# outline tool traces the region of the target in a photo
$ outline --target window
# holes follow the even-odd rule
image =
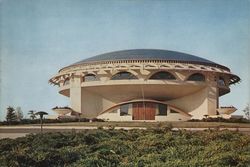
[[[175,68],[184,68],[179,65],[176,65]]]
[[[151,65],[147,65],[144,67],[147,67],[152,68],[156,66]]]
[[[188,76],[190,77],[186,80],[191,81],[205,81],[205,76],[204,75],[199,73],[194,73],[196,74],[192,74],[191,76]]]
[[[164,68],[168,68],[170,67],[166,65],[162,65],[160,67]]]
[[[108,113],[117,113],[117,108],[112,110]]]
[[[98,81],[98,78],[93,74],[88,74],[84,76],[83,79],[84,82],[94,81]]]
[[[118,73],[113,76],[112,76],[111,80],[125,80],[138,79],[136,76],[128,72],[120,72]]]
[[[121,105],[120,108],[120,116],[130,115],[129,114],[129,104],[123,104],[125,105]]]
[[[170,109],[170,113],[178,113],[176,110]]]
[[[167,114],[167,105],[161,104],[159,104],[159,114],[158,115],[166,116]]]
[[[162,71],[163,72],[158,72],[152,75],[149,79],[158,80],[175,80],[176,79],[171,73]]]
[[[220,86],[225,86],[226,84],[225,85],[225,80],[221,77],[219,77],[218,84]]]
[[[66,78],[64,82],[64,85],[68,85],[70,83],[70,79],[68,78]]]

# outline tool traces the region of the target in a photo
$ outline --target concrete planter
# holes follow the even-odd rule
[[[234,107],[224,107],[223,108],[219,108],[216,110],[220,113],[218,114],[230,114],[236,111],[237,109]]]
[[[53,111],[60,115],[65,115],[71,112],[72,112],[72,110],[67,108],[55,108],[57,109],[53,109]]]

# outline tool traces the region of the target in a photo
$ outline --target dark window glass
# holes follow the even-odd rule
[[[159,114],[157,115],[167,115],[167,105],[161,104],[159,104]]]
[[[68,78],[64,81],[64,85],[68,85],[70,83],[70,79]]]
[[[93,74],[87,74],[86,76],[85,74],[83,81],[85,82],[94,81],[98,81],[98,78]]]
[[[114,109],[109,112],[110,113],[117,113],[117,109]]]
[[[178,65],[176,65],[175,68],[184,68]]]
[[[225,86],[226,84],[225,85],[225,80],[221,77],[219,77],[218,84],[221,86]]]
[[[167,72],[158,72],[154,74],[150,77],[150,79],[159,80],[175,80],[176,79],[171,73]]]
[[[137,77],[132,74],[128,72],[120,72],[116,74],[110,79],[113,80],[126,80],[135,79],[139,79]]]
[[[178,113],[178,112],[172,109],[170,109],[170,113]]]
[[[126,105],[121,105],[120,108],[120,116],[129,115],[128,110],[129,112],[129,104],[124,104]]]
[[[191,76],[188,76],[190,77],[186,80],[191,81],[205,81],[205,76],[204,75],[199,73],[194,73],[196,74],[192,74]]]

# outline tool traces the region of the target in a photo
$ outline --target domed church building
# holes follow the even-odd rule
[[[231,113],[237,109],[233,107],[220,107],[218,98],[230,92],[230,85],[239,82],[240,78],[231,72],[227,67],[199,57],[188,54],[173,51],[150,49],[135,49],[129,50],[117,51],[103,54],[88,58],[63,68],[54,77],[49,80],[51,84],[58,85],[60,94],[69,97],[70,103],[70,107],[73,113],[80,113],[81,117],[90,118],[98,118],[110,121],[184,121],[192,119],[201,119],[205,117],[220,117],[229,118]]]

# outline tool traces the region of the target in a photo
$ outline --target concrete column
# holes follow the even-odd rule
[[[75,111],[81,113],[82,103],[81,104],[82,96],[81,81],[81,77],[79,76],[73,76],[70,80],[70,100],[71,108]]]
[[[210,86],[212,87],[208,87],[207,90],[207,99],[208,111],[207,109],[208,115],[216,115],[217,104],[218,96],[218,90],[216,86]]]
[[[208,84],[207,91],[207,100],[208,104],[207,102],[208,107],[207,111],[208,115],[216,115],[216,110],[218,106],[218,90],[216,77],[215,79],[213,75],[210,76],[210,75],[207,77],[208,81],[207,79]]]

